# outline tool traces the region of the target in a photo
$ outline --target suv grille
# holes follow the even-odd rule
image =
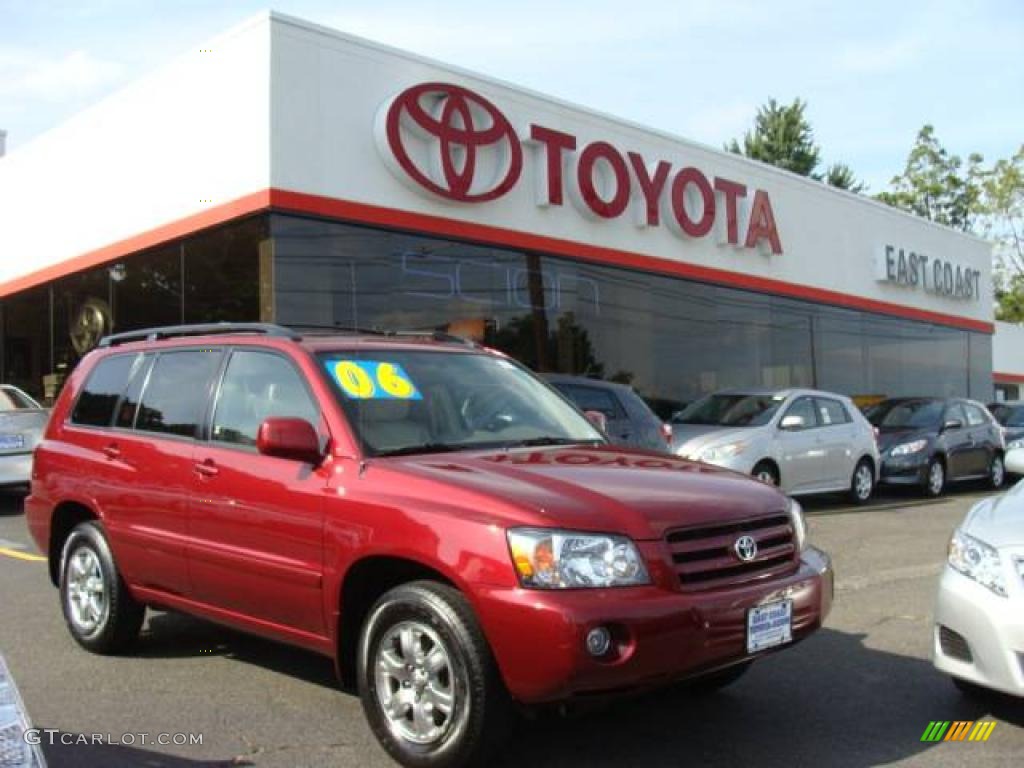
[[[787,513],[742,522],[682,529],[668,532],[666,538],[680,583],[685,590],[709,589],[741,584],[791,571],[796,567],[796,549],[792,524]],[[750,536],[757,543],[757,553],[751,561],[741,560],[735,549],[736,541],[744,536]]]

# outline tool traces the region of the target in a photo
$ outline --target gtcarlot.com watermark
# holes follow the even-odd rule
[[[60,745],[68,746],[89,745],[122,746],[144,746],[148,745],[171,746],[201,746],[203,742],[203,733],[160,733],[154,734],[146,732],[115,734],[105,733],[79,734],[63,732],[56,729],[45,729],[31,728],[24,731],[24,741],[31,746],[45,745],[49,746]]]

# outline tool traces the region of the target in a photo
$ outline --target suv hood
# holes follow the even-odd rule
[[[973,507],[961,527],[963,531],[997,548],[1024,546],[1024,481],[1021,481],[1008,492],[1000,496],[987,499]]]
[[[726,427],[714,425],[704,425],[672,423],[673,435],[671,451],[677,455],[695,458],[705,448],[711,445],[749,438],[758,431],[758,427]]]
[[[686,526],[737,521],[786,512],[788,499],[777,490],[741,474],[653,452],[606,446],[434,454],[373,460],[372,467],[404,476],[395,478],[398,487],[474,510],[495,509],[503,525],[530,525],[626,534],[637,540],[660,539],[668,530]],[[414,477],[421,482],[404,482]]]

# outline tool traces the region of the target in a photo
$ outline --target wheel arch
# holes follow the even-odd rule
[[[336,633],[336,668],[343,685],[347,687],[355,687],[357,653],[360,632],[372,606],[384,593],[400,585],[414,581],[434,581],[449,586],[466,594],[454,580],[435,568],[415,559],[403,556],[385,555],[367,555],[349,566],[344,575],[339,591],[340,608]]]
[[[56,505],[51,516],[50,533],[48,545],[48,567],[50,579],[54,586],[58,586],[60,579],[60,559],[64,544],[73,529],[82,522],[100,519],[93,508],[87,504],[76,500],[65,500]]]

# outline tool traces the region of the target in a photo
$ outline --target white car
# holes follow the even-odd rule
[[[754,476],[779,487],[788,495],[797,495],[849,491],[854,502],[865,503],[871,497],[881,465],[874,429],[849,398],[835,393],[805,389],[731,390],[714,393],[694,402],[672,418],[672,451],[681,457],[716,465]]]
[[[1004,494],[982,501],[973,507],[951,538],[946,568],[941,576],[935,613],[933,660],[936,668],[950,675],[960,688],[967,691],[979,686],[1024,698],[1024,480]],[[1024,475],[1024,449],[1013,449],[1006,456],[1007,470]]]

